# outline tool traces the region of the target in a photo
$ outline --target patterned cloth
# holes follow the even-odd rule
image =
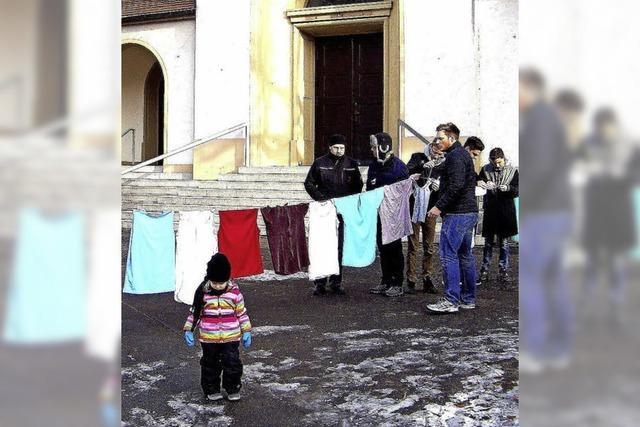
[[[413,184],[414,180],[407,179],[384,187],[384,198],[380,207],[379,212],[382,229],[382,244],[387,244],[400,239],[413,233],[410,211],[409,198],[412,193]]]
[[[243,295],[236,284],[230,281],[226,291],[220,295],[216,295],[204,289],[205,285],[200,286],[194,298],[194,303],[182,331],[194,331],[197,327],[199,331],[198,337],[200,342],[209,343],[224,343],[240,340],[242,333],[251,331],[251,324],[245,307]],[[202,308],[198,317],[194,315],[199,297]]]
[[[424,223],[425,221],[428,210],[428,205],[431,193],[428,184],[421,186],[415,182],[413,184],[414,208],[413,206],[412,223]]]

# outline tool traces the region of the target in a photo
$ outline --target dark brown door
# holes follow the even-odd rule
[[[316,99],[315,122],[315,158],[328,153],[327,141],[330,135],[337,133],[345,135],[347,142],[346,154],[358,160],[365,166],[373,160],[369,147],[369,135],[382,131],[383,121],[383,41],[382,34],[362,35],[316,38]]]

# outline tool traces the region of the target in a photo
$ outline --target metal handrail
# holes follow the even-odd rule
[[[402,151],[402,129],[403,127],[414,135],[422,142],[426,145],[430,144],[430,141],[416,130],[401,119],[398,119],[398,151],[400,155]]]
[[[239,124],[210,135],[206,137],[195,140],[188,144],[170,151],[170,152],[160,155],[131,167],[121,172],[121,176],[127,174],[148,165],[191,149],[208,142],[219,138],[223,136],[241,129],[245,129],[245,138],[248,139],[248,126],[246,122]],[[245,148],[244,154],[245,160],[245,166],[248,166],[249,158],[249,151],[247,148],[247,142],[245,139]]]
[[[135,128],[130,128],[123,132],[120,138],[124,138],[128,133],[132,133],[132,153],[131,164],[135,164],[135,148],[136,144],[135,137]]]

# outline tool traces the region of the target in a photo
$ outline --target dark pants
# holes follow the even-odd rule
[[[493,253],[493,247],[496,240],[499,248],[499,271],[506,271],[509,265],[509,245],[508,238],[504,238],[499,236],[492,235],[485,238],[485,242],[483,252],[483,258],[481,271],[488,271],[490,266]]]
[[[203,351],[203,355],[200,361],[201,367],[201,384],[204,394],[207,395],[220,392],[220,377],[222,373],[222,387],[230,394],[237,393],[241,387],[241,378],[243,370],[243,366],[239,354],[239,341],[234,342],[222,343],[201,343]]]
[[[339,275],[332,275],[328,278],[330,286],[334,287],[338,287],[342,282],[342,256],[343,252],[344,232],[344,223],[341,215],[337,216],[339,222],[338,233],[338,251]],[[325,286],[327,282],[327,277],[314,280],[314,284],[317,286]]]
[[[380,221],[378,217],[377,234],[377,245],[380,257],[380,261],[382,273],[382,283],[391,286],[402,287],[403,282],[404,264],[404,258],[401,238],[386,245],[382,245],[382,231]]]

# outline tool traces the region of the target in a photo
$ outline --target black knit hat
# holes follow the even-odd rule
[[[210,260],[207,264],[207,268],[206,279],[215,282],[219,282],[219,283],[228,281],[230,278],[231,270],[231,266],[226,256],[222,253],[217,253],[212,256]]]
[[[374,138],[370,138],[371,145],[377,145],[382,152],[386,152],[391,149],[392,145],[392,141],[391,136],[385,132],[381,132],[374,135]]]
[[[334,134],[330,136],[329,135],[328,142],[329,147],[338,144],[346,145],[346,139],[344,135],[338,134]]]

